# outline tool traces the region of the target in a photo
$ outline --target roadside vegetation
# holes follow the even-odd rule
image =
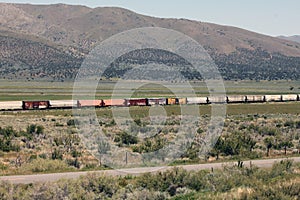
[[[239,166],[224,166],[223,169],[211,171],[204,170],[200,171],[187,171],[181,168],[174,168],[164,172],[148,173],[138,176],[128,176],[114,177],[93,173],[83,176],[78,179],[63,179],[55,182],[26,184],[11,184],[4,182],[0,182],[0,199],[30,199],[34,200],[47,199],[119,199],[126,199],[130,200],[141,199],[171,199],[175,200],[192,199],[272,199],[298,199],[300,187],[300,164],[295,164],[290,160],[286,160],[274,164],[271,169],[260,169],[254,166],[249,167]]]
[[[299,103],[238,104],[227,105],[227,114],[222,133],[212,150],[204,157],[199,157],[198,152],[201,147],[201,142],[206,135],[210,114],[211,106],[199,106],[201,118],[198,122],[194,140],[180,158],[169,165],[192,164],[231,161],[237,161],[235,166],[224,165],[222,169],[195,171],[188,172],[180,168],[176,168],[163,172],[145,174],[138,176],[111,177],[93,173],[78,179],[60,180],[55,182],[27,184],[12,184],[5,182],[0,182],[0,199],[163,199],[181,200],[186,199],[298,199],[300,187],[300,164],[287,160],[275,164],[269,169],[260,169],[252,165],[248,167],[243,165],[243,160],[299,156],[300,144],[300,132]],[[96,109],[99,125],[110,142],[99,144],[97,157],[91,154],[83,143],[76,126],[80,121],[73,117],[71,110],[54,110],[19,112],[0,112],[0,175],[30,174],[64,172],[71,171],[107,169],[101,154],[109,153],[111,143],[128,152],[141,153],[154,152],[168,144],[171,138],[178,133],[178,127],[180,123],[180,106],[165,106],[168,117],[162,123],[163,127],[160,132],[152,137],[144,139],[137,137],[138,133],[146,133],[150,130],[149,123],[149,107],[131,107],[129,112],[134,122],[126,122],[129,130],[121,130],[114,119],[110,108]]]
[[[111,143],[128,152],[137,153],[145,153],[154,152],[169,144],[170,141],[178,132],[180,124],[180,118],[177,107],[167,107],[171,110],[170,115],[165,122],[162,122],[162,128],[158,134],[144,139],[138,137],[139,133],[147,133],[153,129],[149,124],[149,117],[145,117],[148,108],[142,107],[138,107],[131,110],[131,114],[134,119],[134,122],[125,122],[129,130],[121,130],[113,119],[109,113],[110,109],[98,109],[99,125],[108,140],[99,146],[95,157],[91,154],[83,143],[81,138],[75,125],[79,122],[71,116],[71,111],[47,111],[22,113],[18,114],[14,113],[4,113],[0,118],[0,123],[3,124],[0,129],[0,172],[2,175],[9,174],[24,174],[57,172],[102,169],[105,168],[105,163],[102,159],[103,154],[109,154]],[[203,115],[198,123],[198,128],[195,134],[194,141],[190,144],[186,151],[182,153],[181,157],[174,161],[171,165],[212,162],[219,162],[233,160],[259,159],[268,158],[294,156],[299,156],[300,144],[300,122],[298,114],[242,114],[238,115],[228,115],[226,119],[221,137],[217,140],[215,145],[208,155],[200,158],[198,154],[206,134],[208,124],[210,119],[210,115]],[[48,115],[53,112],[58,115]]]

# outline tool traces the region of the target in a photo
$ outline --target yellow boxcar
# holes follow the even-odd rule
[[[172,105],[177,104],[177,98],[167,98],[167,103],[168,105]]]

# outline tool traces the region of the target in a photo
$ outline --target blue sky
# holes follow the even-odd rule
[[[76,4],[85,5],[90,7],[109,6],[116,6],[126,8],[139,13],[152,16],[161,17],[183,18],[192,19],[205,22],[210,22],[219,24],[235,26],[261,33],[274,36],[283,35],[300,35],[300,27],[299,23],[300,19],[300,0],[240,0],[147,0],[92,0],[52,0],[52,4],[57,3]],[[49,0],[5,0],[1,2],[18,3],[49,4]]]

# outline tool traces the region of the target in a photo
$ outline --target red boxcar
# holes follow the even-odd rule
[[[147,106],[147,99],[145,98],[137,98],[135,99],[125,99],[125,105],[128,106]]]
[[[45,109],[49,108],[50,104],[50,102],[48,101],[22,101],[22,107],[24,110],[35,109]]]

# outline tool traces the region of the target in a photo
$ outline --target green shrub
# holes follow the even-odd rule
[[[74,126],[79,124],[79,121],[76,119],[71,119],[67,121],[67,126]]]
[[[119,146],[122,146],[123,144],[128,145],[132,144],[136,144],[138,143],[138,139],[137,137],[127,133],[128,132],[122,132],[118,134],[117,134],[114,141],[115,142],[119,143]]]
[[[8,168],[8,166],[0,162],[0,170],[7,170]]]
[[[285,127],[294,127],[294,121],[288,120],[290,121],[286,121],[284,124]]]
[[[58,159],[61,160],[63,159],[63,155],[62,151],[56,148],[55,148],[51,155],[51,158],[54,160]]]
[[[39,154],[39,158],[46,159],[47,158],[47,154],[43,153],[44,154]]]
[[[70,168],[64,161],[58,160],[54,160],[42,159],[38,158],[36,159],[35,159],[30,162],[23,165],[21,170],[33,172],[35,173],[40,172],[56,172],[69,170]]]

